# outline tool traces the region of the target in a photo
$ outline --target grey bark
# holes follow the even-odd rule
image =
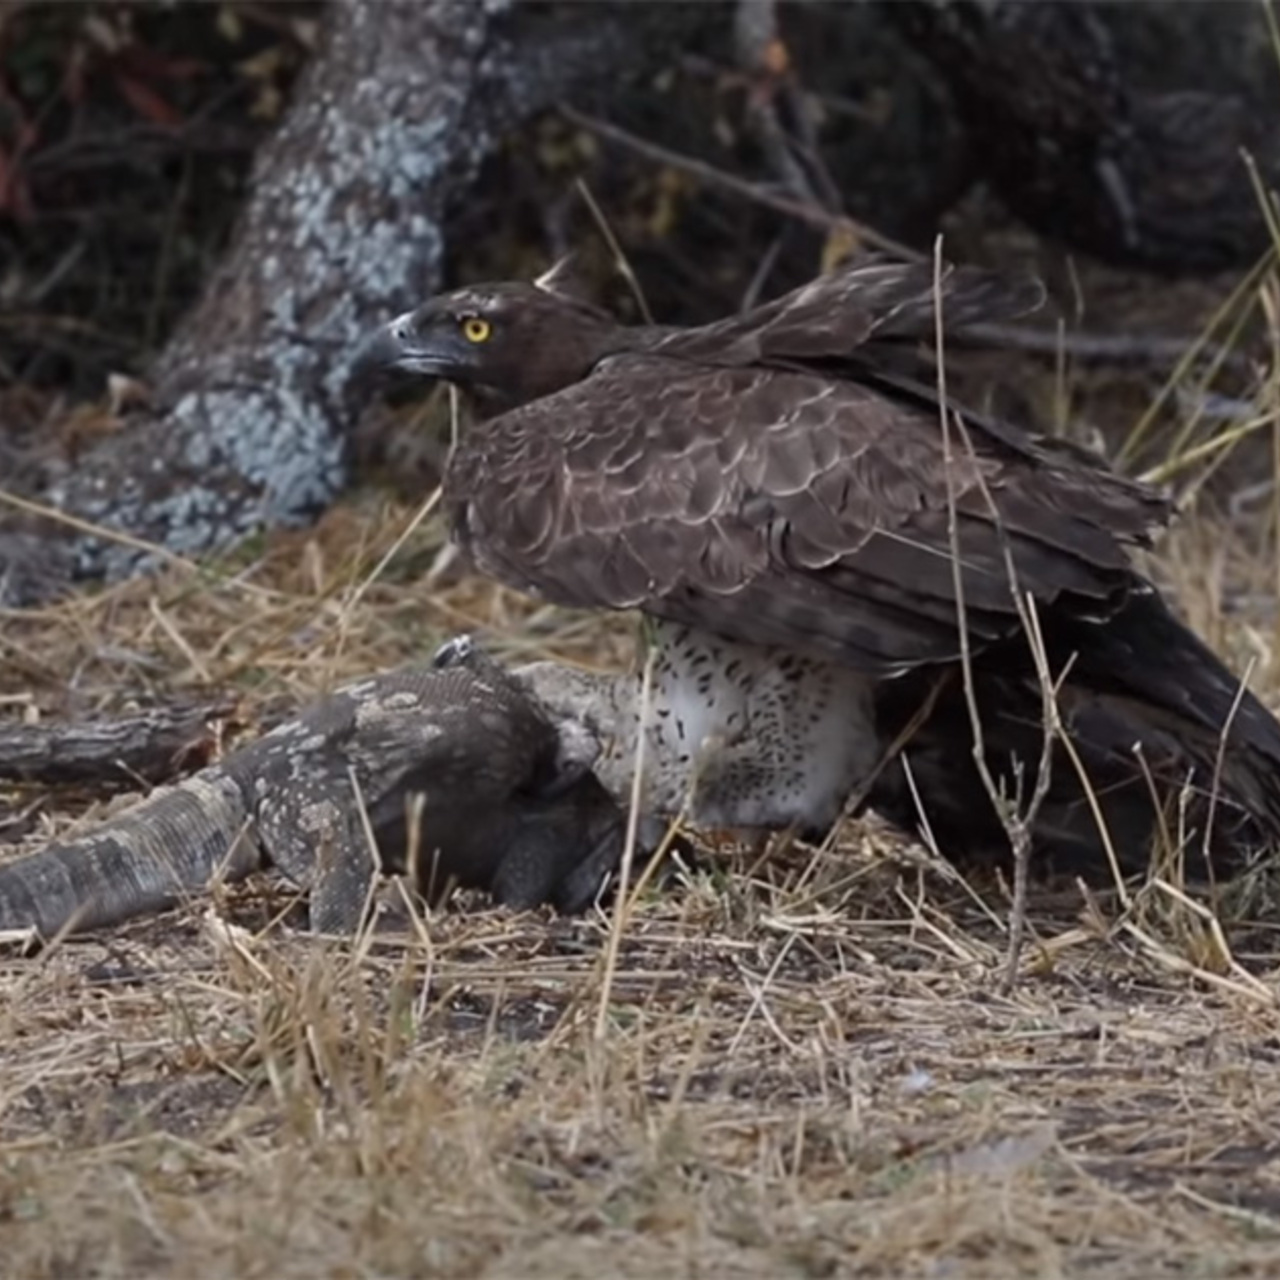
[[[351,359],[367,329],[439,284],[445,207],[465,192],[481,161],[516,123],[566,95],[642,72],[652,54],[708,15],[681,13],[685,6],[535,5],[496,0],[337,0],[328,11],[326,43],[302,78],[282,127],[257,156],[248,203],[226,256],[154,369],[154,406],[55,479],[45,499],[59,509],[185,555],[220,547],[257,528],[306,521],[334,497],[346,480],[346,436],[354,414],[347,383]],[[8,522],[0,532],[0,598],[22,601],[50,593],[59,578],[126,575],[149,561],[133,546],[89,536],[53,539],[65,531]]]

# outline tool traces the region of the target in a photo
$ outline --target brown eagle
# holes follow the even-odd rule
[[[1129,869],[1144,866],[1154,839],[1227,867],[1273,843],[1280,832],[1280,725],[1170,610],[1129,558],[1171,514],[1161,493],[1111,471],[1099,457],[948,404],[947,432],[932,378],[919,376],[919,356],[940,321],[946,333],[1039,305],[1039,284],[1007,281],[979,269],[863,261],[735,317],[699,327],[626,326],[549,279],[461,287],[395,320],[372,341],[367,361],[456,383],[477,411],[450,460],[443,488],[452,533],[481,570],[513,587],[565,606],[643,611],[658,649],[648,714],[649,808],[671,814],[693,793],[691,817],[721,827],[826,829],[853,793],[902,826],[926,821],[943,851],[994,853],[1006,843],[974,764],[974,736],[959,665],[967,647],[988,765],[1011,795],[1030,796],[1043,741],[1042,693],[1015,590],[1032,598],[1071,750],[1055,747],[1050,782],[1033,830],[1036,848],[1059,865],[1098,866],[1108,845]],[[615,689],[600,716],[636,715],[633,683],[622,700]],[[884,758],[910,725],[905,747]]]

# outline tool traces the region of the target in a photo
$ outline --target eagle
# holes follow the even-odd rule
[[[1101,456],[963,407],[943,392],[926,359],[937,334],[1026,313],[1044,300],[1041,285],[970,266],[856,260],[741,314],[699,326],[627,325],[581,296],[556,269],[534,282],[479,283],[437,295],[373,334],[360,363],[454,383],[472,410],[447,465],[442,494],[452,535],[480,571],[542,600],[580,609],[641,611],[654,655],[645,706],[645,809],[720,828],[825,833],[841,815],[868,806],[912,833],[926,827],[943,852],[987,857],[1008,849],[1007,803],[1030,803],[1046,738],[1046,679],[1057,707],[1047,777],[1031,825],[1032,850],[1056,868],[1142,870],[1157,846],[1183,854],[1191,870],[1217,876],[1274,846],[1280,833],[1280,724],[1177,617],[1133,560],[1173,514],[1166,494],[1112,470]],[[640,721],[634,678],[599,714]]]

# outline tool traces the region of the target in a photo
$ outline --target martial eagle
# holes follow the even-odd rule
[[[1058,749],[1033,834],[1042,855],[1064,864],[1098,863],[1107,842],[1128,866],[1141,866],[1156,835],[1211,853],[1224,865],[1273,844],[1280,829],[1280,725],[1170,610],[1129,558],[1171,515],[1164,495],[1111,470],[1101,458],[949,404],[946,431],[933,381],[918,376],[918,351],[933,344],[939,309],[944,332],[1034,308],[1042,290],[976,269],[866,262],[845,267],[736,317],[692,328],[624,325],[551,279],[460,287],[391,322],[371,343],[368,360],[457,384],[476,410],[448,465],[443,491],[452,533],[480,570],[515,588],[565,606],[643,611],[659,649],[652,684],[649,807],[678,811],[697,773],[691,817],[720,827],[825,829],[860,787],[883,815],[914,828],[921,808],[943,851],[999,848],[1003,833],[974,766],[971,718],[960,673],[963,624],[988,764],[1005,785],[1029,795],[1043,740],[1041,690],[1014,588],[1032,599],[1072,751]],[[914,730],[886,768],[882,757],[912,723]]]

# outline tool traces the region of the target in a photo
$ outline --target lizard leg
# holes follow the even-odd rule
[[[370,848],[369,839],[356,814],[354,823],[343,823],[341,830],[329,831],[322,836],[316,851],[315,869],[309,901],[310,923],[314,933],[353,935],[359,930],[372,897],[373,886],[379,872],[375,850]]]
[[[371,845],[354,796],[347,800],[341,787],[336,787],[337,801],[330,794],[309,802],[284,791],[259,806],[260,837],[272,861],[294,884],[309,891],[310,923],[314,932],[351,935],[359,929],[379,868],[375,849]]]

